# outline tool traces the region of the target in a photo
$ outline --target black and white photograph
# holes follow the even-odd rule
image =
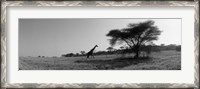
[[[30,19],[26,18],[22,18],[18,20],[19,26],[18,41],[19,51],[18,49],[19,57],[19,70],[181,70],[181,39],[182,23],[182,19],[178,18],[65,18],[61,19],[51,18],[32,18]]]

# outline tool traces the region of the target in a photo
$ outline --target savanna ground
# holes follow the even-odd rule
[[[55,58],[51,57],[42,58],[36,57],[19,57],[19,70],[181,70],[181,52],[178,52],[174,50],[170,50],[172,51],[167,51],[155,52],[151,53],[150,58],[141,57],[137,59],[133,59],[133,54],[126,54],[123,58],[121,54],[109,55],[99,55],[92,59],[87,59],[86,61],[86,57],[59,57]]]

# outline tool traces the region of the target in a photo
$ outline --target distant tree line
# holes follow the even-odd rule
[[[155,45],[141,45],[141,49],[140,50],[147,53],[148,54],[150,54],[152,52],[160,52],[170,50],[175,50],[180,52],[181,50],[181,45],[177,45],[173,44],[168,45],[160,44],[162,45],[157,45],[153,44]],[[107,50],[108,51],[98,51],[93,54],[95,55],[109,55],[118,54],[122,54],[133,53],[131,49],[130,50],[128,46],[126,47],[122,46],[118,49],[116,49],[112,47],[108,47]],[[86,52],[84,51],[80,51],[80,53],[72,53],[62,54],[61,57],[77,57],[86,56]]]

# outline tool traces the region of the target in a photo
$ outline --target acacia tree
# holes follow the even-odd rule
[[[85,53],[85,51],[80,51],[80,52],[83,56]]]
[[[121,46],[120,49],[123,50],[124,48],[124,46]]]
[[[134,58],[138,58],[139,56],[140,51],[140,47],[141,45],[145,45],[146,43],[151,42],[158,39],[158,35],[162,34],[161,33],[161,31],[156,27],[158,26],[154,26],[154,21],[150,20],[148,21],[147,21],[139,23],[132,23],[128,24],[128,27],[126,28],[120,29],[116,29],[110,30],[108,34],[106,34],[106,36],[111,37],[110,42],[111,46],[114,46],[116,44],[121,44],[125,42],[129,47],[136,55],[135,54]]]
[[[111,54],[114,48],[112,47],[108,47],[107,49],[110,54]]]
[[[113,47],[108,47],[107,49],[110,53],[114,48]]]

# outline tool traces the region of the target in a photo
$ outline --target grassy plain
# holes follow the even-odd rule
[[[174,50],[169,50],[171,51],[167,51],[155,52],[151,53],[150,58],[148,58],[142,57],[137,59],[133,59],[133,54],[126,54],[123,58],[121,54],[116,55],[99,55],[92,59],[86,59],[86,57],[55,57],[57,58],[49,57],[42,58],[36,57],[19,57],[19,70],[181,70],[181,52],[178,52]]]

